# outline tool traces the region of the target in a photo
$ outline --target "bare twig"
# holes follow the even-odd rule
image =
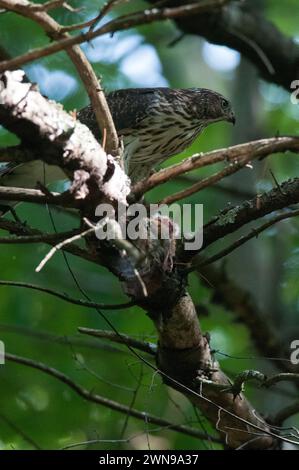
[[[249,381],[254,380],[264,383],[266,379],[265,375],[258,371],[254,370],[245,370],[238,374],[235,378],[233,383],[229,385],[224,385],[199,376],[197,379],[198,382],[203,383],[221,392],[226,393],[232,393],[234,397],[239,396],[244,389],[244,384]]]
[[[36,272],[40,272],[45,265],[52,257],[55,253],[66,245],[67,245],[73,242],[81,239],[94,232],[96,228],[89,228],[89,229],[82,231],[78,234],[74,235],[71,237],[62,241],[54,246],[43,259],[36,268],[35,270]]]
[[[224,184],[221,182],[206,189],[220,192],[236,199],[250,199],[256,195],[257,191],[248,189],[242,187],[238,187],[233,184]],[[187,185],[193,184],[198,182],[198,177],[195,172],[195,174],[186,174],[180,175],[174,180]]]
[[[157,348],[155,344],[143,341],[137,340],[127,335],[121,334],[117,334],[112,331],[98,330],[83,327],[79,327],[78,330],[80,333],[84,334],[98,338],[102,338],[118,343],[122,344],[129,345],[134,348],[152,355],[156,355]]]
[[[97,350],[104,350],[115,353],[124,353],[123,348],[115,346],[102,342],[90,339],[91,340],[72,335],[59,335],[51,333],[44,331],[13,324],[6,324],[0,323],[0,331],[3,333],[9,333],[16,334],[21,336],[28,337],[42,341],[46,341],[56,343],[60,345],[68,347],[85,348]]]
[[[297,383],[299,383],[299,373],[281,373],[271,377],[264,381],[263,386],[268,387],[270,387],[282,381],[287,381]]]
[[[0,244],[22,244],[41,243],[39,242],[48,243],[57,243],[63,239],[67,239],[71,237],[76,234],[80,233],[80,229],[75,229],[67,232],[53,233],[54,234],[45,233],[38,235],[21,235],[9,237],[0,237]],[[3,220],[0,223],[0,228],[4,228],[6,223],[2,224]],[[21,231],[21,226],[20,229]]]
[[[80,299],[75,299],[67,294],[60,292],[54,290],[49,288],[28,283],[14,281],[10,281],[0,280],[0,286],[10,286],[17,287],[34,290],[49,294],[56,297],[73,304],[78,305],[82,307],[95,308],[99,308],[105,310],[116,310],[120,309],[129,308],[135,305],[134,301],[120,304],[112,305],[88,301]]]
[[[35,203],[40,204],[44,204],[46,203],[64,207],[70,207],[74,208],[79,206],[78,201],[75,200],[69,192],[61,193],[48,192],[46,194],[40,190],[26,188],[12,187],[0,186],[0,201],[15,201]]]
[[[29,4],[28,7],[29,8],[34,11],[37,12],[48,11],[65,5],[63,4],[66,4],[65,0],[50,0],[42,4]]]
[[[190,187],[176,193],[170,196],[167,196],[161,200],[158,204],[166,204],[170,205],[177,201],[184,199],[206,188],[211,186],[217,182],[220,181],[226,177],[231,175],[243,168],[251,161],[251,156],[241,161],[236,161],[231,163],[222,170],[217,172],[212,175],[201,180]]]
[[[27,224],[25,225],[21,225],[18,223],[13,221],[0,218],[0,228],[8,231],[16,235],[27,236],[38,236],[43,237],[44,233],[37,229],[31,227]],[[83,249],[75,244],[68,244],[61,249],[68,252],[73,255],[78,256],[86,260],[100,264],[99,263],[99,259],[93,254]],[[46,241],[50,245],[56,245],[56,242]]]
[[[98,15],[94,18],[93,22],[90,28],[91,31],[95,29],[96,26],[107,14],[109,12],[116,6],[122,3],[124,3],[129,1],[131,0],[108,0],[103,6],[100,11]]]
[[[233,251],[241,246],[248,241],[253,238],[257,238],[259,234],[275,224],[283,220],[299,216],[299,210],[294,210],[292,211],[285,212],[273,218],[264,224],[256,228],[251,229],[251,231],[246,235],[241,237],[233,243],[226,248],[220,251],[211,257],[207,258],[202,261],[193,263],[191,267],[186,272],[191,272],[203,266],[206,266],[219,260],[223,258],[229,254]]]
[[[84,28],[92,26],[94,23],[96,18],[93,18],[86,21],[79,23],[69,25],[61,27],[61,30],[63,33],[68,32],[74,31],[80,29],[84,29]]]
[[[90,27],[90,31],[94,30],[96,26],[96,24],[100,22],[107,14],[113,8],[118,5],[118,4],[123,3],[130,1],[131,0],[110,0],[105,3],[97,16],[89,20],[83,22],[62,27],[62,32],[68,32],[86,28],[86,27]]]

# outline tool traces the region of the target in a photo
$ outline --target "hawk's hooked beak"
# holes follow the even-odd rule
[[[229,122],[233,124],[234,126],[236,122],[236,118],[235,115],[233,111],[232,110],[227,120]]]

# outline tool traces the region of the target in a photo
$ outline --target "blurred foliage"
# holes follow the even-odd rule
[[[171,45],[181,34],[170,21],[133,29],[107,37],[102,37],[83,47],[107,90],[132,86],[208,87],[222,92],[233,101],[240,119],[235,129],[224,123],[210,127],[190,149],[166,163],[175,162],[196,152],[210,150],[246,140],[246,131],[251,130],[252,138],[280,134],[298,134],[299,107],[290,103],[289,94],[278,87],[261,81],[253,67],[229,49],[210,46],[198,37],[186,36]],[[99,341],[84,347],[56,340],[68,336],[84,339],[77,332],[78,326],[108,329],[105,320],[93,310],[72,305],[41,293],[0,286],[1,312],[0,338],[5,342],[7,351],[41,361],[62,371],[87,388],[107,397],[175,422],[188,423],[211,432],[209,424],[197,417],[192,407],[184,397],[162,385],[160,378],[133,356],[126,348]],[[43,373],[12,363],[0,366],[1,408],[0,415],[0,449],[25,449],[33,447],[1,417],[6,417],[44,449],[56,448],[92,439],[115,440],[115,443],[99,443],[91,448],[104,449],[140,448],[165,449],[204,449],[212,445],[169,430],[163,430],[142,421],[130,418],[113,411],[84,401],[64,385]],[[230,276],[253,294],[257,303],[273,321],[287,344],[299,335],[298,320],[299,308],[298,289],[299,247],[298,220],[290,220],[281,223],[236,251],[225,262]],[[269,363],[258,357],[245,326],[237,322],[233,313],[211,303],[212,289],[205,288],[196,276],[191,275],[189,289],[196,303],[209,314],[201,317],[202,329],[211,333],[213,347],[226,355],[217,355],[224,369],[233,375],[247,368],[256,368],[266,372],[272,371]],[[227,204],[236,204],[245,199],[236,194],[236,189],[254,194],[275,186],[270,170],[279,182],[298,174],[298,157],[285,153],[255,164],[255,170],[244,169],[236,176],[225,181],[226,189],[210,188],[182,202],[204,203],[204,216],[207,221]],[[1,245],[1,279],[32,282],[66,292],[77,298],[82,297],[72,278],[61,253],[56,254],[41,273],[35,274],[35,268],[49,248],[41,245]],[[86,93],[72,64],[63,52],[24,67],[29,78],[38,83],[42,92],[51,98],[61,101],[68,110],[79,109],[88,102]],[[126,301],[119,282],[106,270],[68,255],[71,267],[79,283],[94,301],[116,303]],[[47,39],[39,27],[15,14],[0,14],[0,43],[13,57],[47,43]],[[144,312],[137,308],[105,313],[118,331],[155,342],[154,326]],[[299,38],[298,0],[269,0],[263,3],[264,14],[287,34]],[[24,204],[18,207],[18,215],[31,225],[51,232],[53,229],[48,208]],[[292,399],[272,392],[263,393],[248,386],[247,392],[255,407],[264,412],[272,412]],[[101,1],[88,1],[77,14],[59,8],[52,13],[56,19],[65,24],[86,20],[98,11]],[[156,201],[189,185],[184,181],[177,181],[158,188],[147,195],[147,200]],[[67,230],[73,223],[71,218],[51,210],[57,229]],[[145,4],[137,1],[117,9],[110,16],[142,8]],[[16,138],[0,128],[0,141],[3,146],[15,143]],[[215,172],[214,168],[194,172],[198,177]],[[240,80],[242,67],[249,79]],[[118,439],[131,438],[128,443],[117,443]],[[210,252],[222,248],[220,242]],[[76,0],[73,5],[82,6],[83,2]],[[43,336],[44,331],[50,336],[47,340]],[[98,377],[84,369],[84,365]]]

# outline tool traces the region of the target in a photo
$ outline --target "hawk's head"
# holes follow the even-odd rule
[[[223,96],[219,93],[206,89],[193,89],[192,92],[191,100],[192,112],[195,118],[206,121],[208,123],[216,122],[221,121],[227,121],[235,124],[235,115],[230,102]]]

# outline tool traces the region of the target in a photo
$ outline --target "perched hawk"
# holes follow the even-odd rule
[[[139,89],[122,89],[107,94],[107,99],[119,137],[123,138],[124,148],[124,158],[126,170],[133,183],[149,175],[156,166],[170,157],[186,149],[207,126],[218,121],[227,121],[235,124],[235,116],[229,101],[220,94],[211,90],[198,88],[188,89],[147,88]],[[5,164],[0,167],[0,185],[23,187],[35,187],[37,181],[44,182],[44,165],[39,160],[24,164]],[[81,122],[89,127],[97,139],[101,140],[101,135],[91,106],[87,106],[78,113],[78,118]],[[47,184],[59,179],[64,179],[65,175],[57,167],[47,167],[46,180]]]

